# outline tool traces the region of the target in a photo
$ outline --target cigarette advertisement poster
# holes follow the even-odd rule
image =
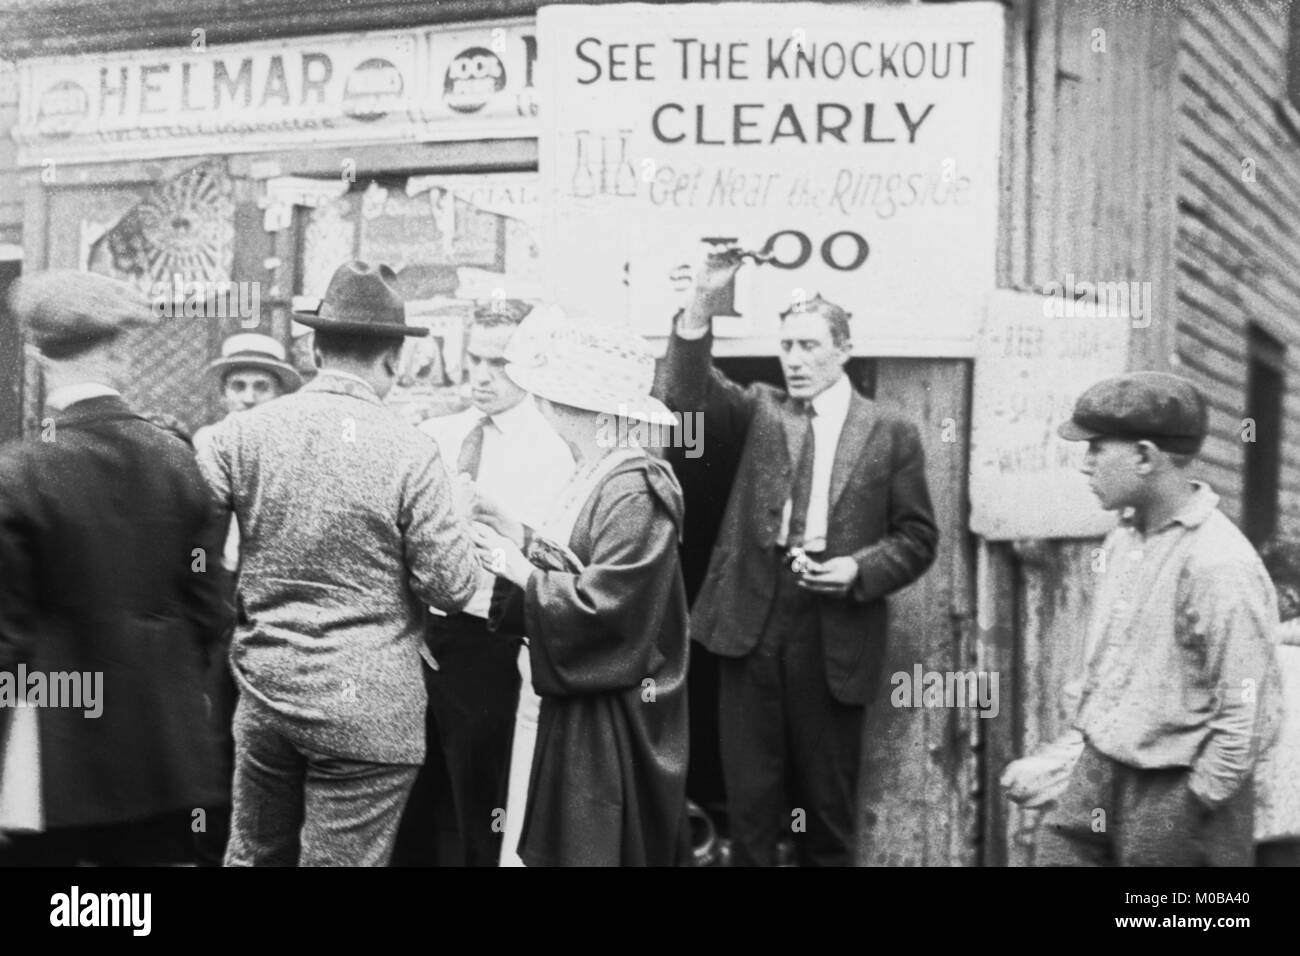
[[[715,319],[715,329],[738,353],[772,353],[780,311],[821,294],[851,311],[858,355],[973,356],[983,296],[994,287],[1003,53],[1003,11],[996,3],[881,7],[739,4],[683,6],[547,6],[539,10],[540,87],[545,90],[539,160],[543,195],[543,271],[549,295],[569,310],[631,325],[642,334],[664,336],[688,286],[679,267],[702,262],[706,239],[735,239],[744,248],[771,254],[776,262],[742,267],[730,309]]]

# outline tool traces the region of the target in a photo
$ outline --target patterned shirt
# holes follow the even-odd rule
[[[1086,653],[1088,663],[1075,725],[1093,747],[1115,760],[1137,768],[1192,767],[1191,790],[1211,807],[1231,797],[1252,771],[1258,753],[1276,725],[1281,703],[1274,639],[1278,621],[1275,592],[1262,563],[1247,540],[1217,508],[1219,497],[1207,486],[1196,481],[1194,496],[1179,514],[1145,536],[1127,513],[1105,542]]]

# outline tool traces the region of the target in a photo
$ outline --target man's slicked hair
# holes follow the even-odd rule
[[[486,328],[517,327],[532,309],[532,305],[522,300],[514,299],[497,299],[489,302],[477,302],[474,309],[472,324],[479,327]]]
[[[790,314],[803,313],[819,313],[826,320],[833,345],[839,348],[851,342],[851,321],[852,315],[841,307],[825,299],[819,293],[806,302],[797,302],[780,314],[780,318],[783,322]]]

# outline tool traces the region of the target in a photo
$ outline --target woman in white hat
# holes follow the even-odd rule
[[[687,608],[677,549],[683,518],[682,492],[668,466],[639,447],[625,447],[638,422],[663,427],[676,423],[668,409],[650,396],[654,364],[639,337],[607,327],[559,321],[551,309],[525,319],[507,356],[506,374],[536,397],[537,405],[573,452],[577,471],[542,528],[526,528],[488,500],[476,503],[479,545],[484,563],[513,588],[498,587],[497,616],[513,616],[528,641],[521,653],[522,689],[507,807],[502,865],[673,865],[688,848],[685,808],[688,733],[685,677],[688,653]],[[540,699],[534,751],[530,754],[525,712]]]

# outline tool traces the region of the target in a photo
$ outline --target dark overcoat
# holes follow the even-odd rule
[[[585,567],[580,573],[540,570],[532,575],[525,592],[512,587],[514,611],[522,605],[522,619],[505,612],[529,638],[533,685],[542,702],[519,853],[527,866],[674,865],[689,846],[685,808],[689,729],[685,678],[688,659],[687,606],[677,550],[684,509],[680,489],[669,468],[656,458],[643,457],[619,463],[595,490],[579,514],[568,545]]]
[[[134,414],[119,397],[105,396],[80,401],[53,415],[47,440],[16,442],[0,446],[0,670],[102,674],[102,713],[92,718],[83,707],[46,708],[38,711],[46,829],[130,822],[169,812],[211,807],[221,799],[215,781],[216,755],[204,697],[204,671],[228,618],[221,599],[221,527],[190,449],[179,439]]]

